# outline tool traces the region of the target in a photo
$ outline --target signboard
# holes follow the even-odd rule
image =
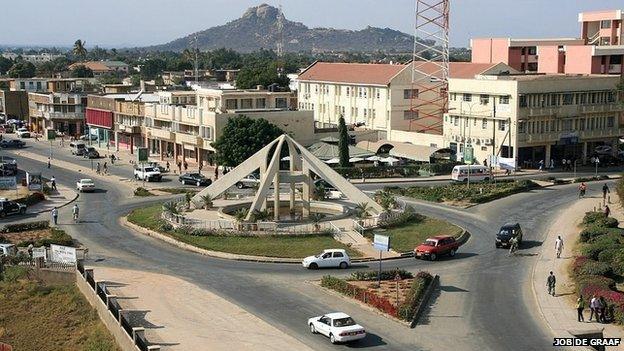
[[[474,154],[474,150],[472,146],[468,146],[465,148],[464,157],[464,163],[467,164],[472,164],[473,162]]]
[[[76,250],[75,248],[57,245],[51,244],[50,247],[50,261],[60,263],[76,263]]]
[[[47,129],[46,132],[46,136],[47,140],[52,141],[56,139],[56,131],[51,129]]]
[[[5,190],[11,189],[15,189],[17,188],[16,177],[0,177],[0,189]]]
[[[502,169],[516,170],[516,163],[515,158],[508,158],[498,157],[498,166]]]
[[[374,248],[380,251],[389,251],[390,247],[389,236],[382,235],[378,234],[374,234],[374,242],[373,244]]]
[[[28,189],[32,191],[41,191],[42,189],[42,180],[41,173],[26,172],[26,176]]]
[[[148,161],[148,149],[146,148],[138,148],[137,157],[138,164],[139,163],[143,163]]]
[[[34,259],[41,257],[45,259],[43,260],[47,260],[46,247],[44,246],[40,247],[36,247],[32,248],[32,255],[33,259]]]

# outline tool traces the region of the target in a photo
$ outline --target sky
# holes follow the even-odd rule
[[[241,16],[248,7],[256,6],[264,2],[276,6],[281,4],[285,15],[289,20],[301,22],[310,27],[332,27],[342,29],[361,29],[367,26],[387,27],[413,34],[415,0],[409,0],[172,0],[109,0],[103,1],[81,0],[29,0],[11,2],[11,6],[3,6],[1,18],[0,45],[65,46],[70,46],[78,38],[86,41],[88,46],[98,45],[104,47],[132,47],[165,43],[182,36],[228,22]],[[526,38],[549,37],[575,37],[579,36],[578,12],[591,10],[624,9],[624,0],[451,0],[450,31],[451,46],[468,47],[470,37],[507,37]]]

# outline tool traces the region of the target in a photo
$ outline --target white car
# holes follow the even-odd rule
[[[17,247],[13,244],[6,243],[2,243],[1,245],[0,243],[0,257],[5,256],[15,256],[17,253]]]
[[[93,192],[95,189],[95,184],[93,180],[91,179],[80,179],[76,184],[76,189],[80,192]]]
[[[140,180],[144,180],[149,182],[152,181],[156,181],[158,182],[162,180],[162,176],[158,168],[154,167],[141,166],[134,169],[134,175],[135,179]]]
[[[20,128],[16,131],[16,135],[20,138],[30,138],[30,133],[27,128]]]
[[[311,332],[314,334],[318,333],[327,336],[332,344],[354,341],[362,339],[366,337],[365,329],[354,321],[349,315],[341,312],[336,312],[308,319],[308,324]]]
[[[303,259],[302,264],[304,268],[312,269],[325,268],[340,268],[344,269],[348,268],[351,264],[350,258],[344,249],[326,249],[318,255],[314,256],[309,256]]]

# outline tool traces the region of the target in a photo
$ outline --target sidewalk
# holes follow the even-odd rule
[[[549,229],[545,240],[542,245],[542,251],[534,265],[532,277],[533,290],[541,314],[554,333],[556,337],[569,337],[568,331],[600,330],[604,328],[604,337],[622,337],[623,332],[622,328],[615,325],[584,322],[577,322],[577,314],[574,304],[577,298],[573,283],[568,274],[568,268],[574,259],[572,251],[581,229],[578,226],[582,220],[584,213],[596,207],[603,199],[596,197],[591,197],[577,201],[560,213]],[[548,295],[546,281],[550,271],[554,272],[557,280],[555,297]],[[560,259],[556,259],[555,248],[555,239],[560,234],[565,243],[563,252]],[[609,350],[624,350],[624,344],[617,347],[609,347]],[[589,319],[589,307],[584,312],[586,321]],[[614,213],[619,211],[614,209]]]
[[[46,196],[46,200],[29,207],[28,209],[28,213],[44,213],[49,212],[55,207],[59,208],[64,206],[74,201],[78,197],[78,193],[73,190],[73,189],[62,186],[57,186],[58,191],[52,191],[51,194]]]
[[[141,316],[147,338],[151,343],[163,345],[163,350],[204,350],[209,349],[213,351],[250,350],[266,351],[283,350],[294,350],[311,351],[311,349],[296,339],[234,304],[212,293],[176,277],[146,272],[116,269],[104,267],[94,267],[97,281],[108,281],[107,286],[112,294],[118,295],[118,300],[123,309],[136,309]]]

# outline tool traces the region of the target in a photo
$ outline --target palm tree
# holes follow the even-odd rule
[[[162,207],[164,212],[169,212],[172,214],[178,214],[178,210],[177,205],[175,202],[171,201],[167,202],[165,202]]]
[[[240,231],[242,230],[242,225],[248,213],[248,209],[245,208],[241,208],[234,213],[234,217],[235,217],[237,224],[239,232]]]
[[[309,219],[313,222],[314,226],[315,232],[318,232],[320,229],[320,223],[325,217],[325,215],[320,213],[312,213],[309,215]]]
[[[201,195],[201,200],[205,209],[207,210],[213,207],[213,200],[211,194]]]
[[[79,39],[75,41],[72,51],[73,54],[78,57],[82,59],[86,58],[87,53],[86,46],[86,42],[81,40],[82,39]]]
[[[361,202],[356,205],[354,209],[355,211],[356,217],[360,219],[363,219],[369,216],[370,207],[368,203],[366,202]]]

